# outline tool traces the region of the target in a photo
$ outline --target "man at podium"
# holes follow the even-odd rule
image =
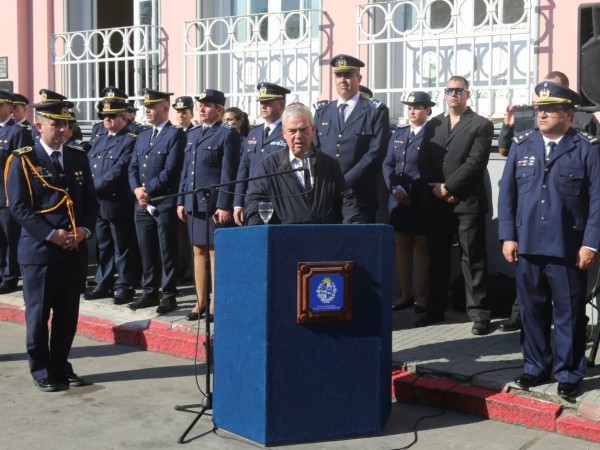
[[[299,103],[294,103],[287,106],[282,116],[283,136],[286,142],[286,147],[268,155],[262,160],[256,175],[266,177],[250,182],[246,201],[247,225],[255,225],[264,223],[259,214],[259,202],[271,202],[273,206],[273,216],[269,223],[281,223],[285,224],[300,223],[326,224],[331,223],[365,223],[366,219],[361,212],[352,189],[347,189],[338,161],[312,146],[312,141],[315,130],[314,119],[309,108]],[[294,172],[282,173],[293,169],[300,169]]]

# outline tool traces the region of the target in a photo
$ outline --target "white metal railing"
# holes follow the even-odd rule
[[[455,74],[469,79],[472,96],[471,104],[477,112],[488,117],[501,116],[508,103],[529,103],[537,75],[537,32],[535,7],[539,1],[529,0],[401,0],[395,1],[375,2],[357,7],[357,39],[359,54],[368,54],[369,86],[379,98],[389,106],[392,120],[404,121],[404,109],[400,99],[412,90],[427,90],[438,104],[435,110],[441,111],[444,106],[442,91],[448,79]]]
[[[248,113],[252,123],[259,118],[256,86],[259,81],[269,81],[286,87],[292,91],[287,101],[299,101],[311,105],[319,96],[321,75],[320,68],[322,11],[306,9],[298,10],[240,16],[209,18],[184,23],[184,88],[187,95],[196,95],[205,88],[218,89],[226,94],[228,106],[237,106]]]
[[[144,87],[158,87],[163,41],[160,27],[145,25],[120,28],[99,29],[71,32],[51,35],[51,53],[53,67],[51,83],[54,88],[75,103],[75,110],[81,123],[97,121],[96,103],[101,97],[101,90],[108,85],[115,85],[126,91],[138,107],[144,98],[139,94]]]

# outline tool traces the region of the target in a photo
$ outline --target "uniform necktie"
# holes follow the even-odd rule
[[[548,153],[546,157],[547,162],[550,158],[552,154],[552,153],[555,149],[557,144],[555,144],[557,143],[552,141],[547,144],[548,148]]]
[[[408,141],[409,143],[413,141],[415,137],[415,135],[414,131],[411,130],[410,134],[409,135],[409,139]]]
[[[56,168],[62,176],[63,172],[63,168],[60,162],[59,155],[60,157],[60,152],[58,151],[53,151],[51,155],[55,168]]]
[[[269,126],[265,126],[264,130],[263,141],[264,143],[268,138],[270,133],[270,129],[271,130]]]
[[[339,116],[339,120],[340,128],[342,128],[345,123],[345,111],[348,105],[345,103],[341,103],[343,104],[340,104],[338,108],[339,108],[338,112]]]
[[[152,143],[158,134],[158,128],[155,127],[154,126],[153,131],[151,138],[150,143]]]

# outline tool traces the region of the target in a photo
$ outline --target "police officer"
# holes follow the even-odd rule
[[[63,95],[51,90],[46,88],[42,88],[39,92],[40,96],[40,104],[67,102],[67,97]],[[36,144],[40,137],[37,128],[34,126],[31,131],[32,131],[32,138]]]
[[[176,229],[177,219],[176,205],[177,199],[173,197],[154,205],[150,203],[154,197],[176,194],[178,189],[185,147],[187,143],[186,134],[179,128],[173,126],[169,120],[170,96],[174,94],[145,88],[143,92],[147,120],[152,126],[141,131],[137,139],[129,168],[129,183],[137,201],[134,214],[142,265],[142,283],[143,293],[140,298],[128,306],[134,310],[151,306],[158,306],[156,313],[163,314],[176,309],[177,241]],[[159,291],[162,287],[162,298],[159,299]]]
[[[185,153],[185,161],[179,189],[184,195],[179,197],[177,211],[180,219],[187,223],[190,240],[193,247],[194,273],[198,303],[187,317],[190,320],[197,320],[203,313],[212,314],[212,303],[210,311],[206,310],[207,299],[205,295],[207,282],[205,270],[206,246],[209,246],[211,272],[214,283],[214,253],[213,234],[215,228],[233,225],[233,185],[216,191],[205,197],[205,192],[188,193],[199,187],[232,182],[236,179],[240,156],[240,139],[235,127],[223,124],[221,120],[226,99],[224,93],[214,89],[205,89],[196,99],[199,103],[198,113],[203,125],[192,129],[188,135],[188,143]],[[208,226],[209,242],[205,241]]]
[[[257,85],[259,93],[257,100],[260,104],[260,114],[265,123],[251,129],[242,145],[242,154],[237,176],[238,180],[255,176],[263,156],[285,147],[287,142],[283,139],[281,117],[286,105],[286,94],[291,93],[288,89],[272,83],[262,82]],[[236,194],[234,200],[234,219],[237,225],[243,225],[245,220],[244,213],[245,196],[248,186],[247,182],[237,183],[235,188]]]
[[[27,106],[29,103],[29,99],[23,95],[18,93],[12,93],[13,99],[13,107],[12,118],[15,122],[28,127],[28,131],[31,132],[31,123],[27,119]]]
[[[360,70],[365,64],[357,58],[341,54],[331,59],[336,87],[339,97],[337,101],[321,101],[316,104],[315,123],[317,131],[313,140],[314,145],[321,148],[325,153],[337,158],[341,166],[347,186],[353,188],[362,211],[370,223],[374,222],[377,208],[377,190],[378,180],[381,176],[381,164],[385,155],[389,138],[389,112],[387,106],[377,99],[365,99],[360,95],[359,86],[362,79]]]
[[[576,396],[585,372],[585,300],[587,270],[593,266],[600,243],[600,167],[600,145],[594,136],[586,132],[575,130],[572,126],[575,105],[580,103],[579,95],[563,85],[544,80],[535,87],[538,129],[524,132],[516,136],[510,150],[501,181],[498,205],[499,233],[503,254],[507,261],[516,264],[517,295],[519,299],[523,326],[521,338],[525,372],[515,380],[516,386],[525,390],[549,380],[551,373],[558,382],[558,395],[569,399]],[[554,347],[550,343],[552,323],[554,326]]]
[[[88,154],[95,188],[100,204],[99,214],[95,229],[97,241],[98,263],[95,288],[83,295],[86,300],[90,300],[109,297],[114,293],[113,304],[123,304],[132,302],[139,274],[139,256],[133,219],[135,199],[128,182],[128,169],[137,135],[128,131],[127,103],[119,100],[105,100],[99,116],[103,119],[103,125],[107,132],[99,134]],[[117,279],[113,279],[116,271]]]
[[[181,127],[184,132],[188,132],[190,130],[195,126],[192,120],[193,120],[194,99],[189,96],[181,96],[176,99],[172,106],[176,111],[176,118],[177,126]]]
[[[17,148],[34,145],[29,126],[16,123],[12,118],[14,95],[4,90],[0,90],[0,273],[1,277],[0,294],[10,293],[16,290],[20,274],[20,270],[17,259],[17,246],[20,234],[20,227],[11,216],[7,207],[4,178],[6,162],[10,153]]]
[[[402,296],[393,306],[393,310],[399,310],[415,304],[415,312],[424,313],[428,294],[428,257],[424,218],[422,208],[422,199],[425,188],[418,166],[418,156],[423,138],[425,126],[435,104],[428,93],[421,91],[410,92],[402,102],[407,106],[407,116],[410,123],[404,126],[398,126],[389,142],[387,153],[382,166],[385,182],[389,192],[388,204],[390,223],[394,228],[394,239],[396,247],[396,268],[402,291]],[[419,284],[414,301],[412,295],[413,263],[416,263],[416,279]]]
[[[114,100],[123,102],[127,102],[128,96],[125,91],[115,86],[107,86],[102,90],[101,95],[103,96],[103,100],[99,101],[97,105],[99,115],[103,111],[104,100]],[[103,121],[95,123],[91,132],[90,145],[103,133],[106,133],[106,129]],[[143,126],[128,118],[127,125],[127,131],[138,135]],[[138,111],[136,107],[134,111]]]
[[[84,240],[90,237],[97,216],[98,206],[86,153],[65,145],[65,132],[72,102],[57,102],[33,104],[36,111],[35,125],[41,137],[34,147],[25,147],[14,151],[8,174],[7,192],[12,215],[23,228],[18,247],[18,258],[22,268],[27,334],[27,347],[30,369],[35,384],[41,391],[55,391],[59,385],[80,386],[85,381],[75,373],[68,359],[78,320],[80,290],[87,267],[87,249]],[[47,326],[52,311],[51,337]]]

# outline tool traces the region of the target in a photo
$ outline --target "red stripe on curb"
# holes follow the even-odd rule
[[[573,437],[584,439],[594,442],[600,443],[600,424],[598,423],[583,419],[572,412],[568,411],[559,417],[556,422],[556,431],[561,434],[567,435]]]
[[[556,428],[555,423],[562,410],[561,406],[554,403],[507,393],[499,393],[487,398],[487,403],[488,417],[491,419],[549,431],[555,431]]]

